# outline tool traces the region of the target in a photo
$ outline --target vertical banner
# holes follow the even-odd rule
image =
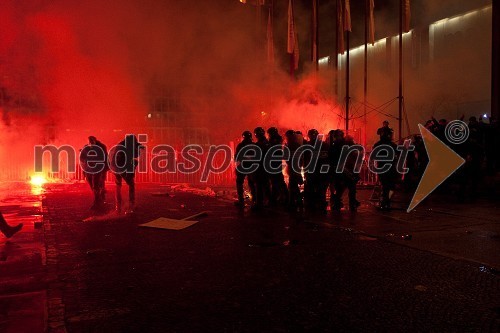
[[[369,19],[368,28],[368,42],[374,45],[375,39],[375,31],[374,12],[374,0],[368,0],[369,2],[369,8],[368,21]]]
[[[350,0],[345,0],[345,4],[344,13],[345,14],[344,21],[344,30],[347,31],[352,31],[351,19],[350,6]]]
[[[298,34],[296,33],[293,35],[295,36],[294,45],[294,50],[293,54],[294,62],[294,69],[297,70],[299,66],[299,56],[300,58],[299,51]]]
[[[314,65],[315,67],[318,61],[318,11],[317,4],[318,6],[317,0],[312,0],[313,5],[312,32],[312,61]]]
[[[338,51],[341,55],[345,52],[344,37],[344,32],[343,15],[342,0],[337,0],[337,27],[338,37],[337,35],[338,41]]]
[[[292,0],[289,0],[288,13],[288,28],[287,49],[287,53],[292,54],[294,53],[295,45],[295,39],[296,41],[295,34],[295,30],[293,12],[293,4]]]
[[[404,32],[409,32],[410,30],[411,11],[410,10],[410,0],[401,0],[404,1],[403,16],[403,28]]]
[[[274,45],[273,30],[272,11],[270,6],[269,11],[268,17],[267,32],[267,60],[269,64],[274,64]]]

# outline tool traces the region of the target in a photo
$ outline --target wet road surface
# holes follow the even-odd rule
[[[425,234],[435,213],[426,212],[402,217],[395,211],[389,220],[366,203],[355,216],[343,211],[339,216],[310,216],[290,215],[280,209],[268,210],[261,213],[239,212],[227,201],[172,190],[168,187],[140,185],[138,192],[138,208],[135,216],[103,221],[81,222],[90,215],[91,195],[84,184],[49,186],[43,204],[47,209],[44,233],[47,250],[47,270],[51,276],[47,291],[49,305],[48,322],[52,330],[64,328],[71,332],[112,332],[219,331],[242,332],[269,331],[437,331],[499,330],[500,326],[500,281],[497,271],[473,258],[457,259],[464,256],[440,255],[407,246],[408,242],[422,242],[424,247],[429,246]],[[139,224],[161,217],[184,218],[202,211],[210,212],[191,227],[179,231],[139,228]],[[413,231],[412,241],[399,240],[399,235]]]

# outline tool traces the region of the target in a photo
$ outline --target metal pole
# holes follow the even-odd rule
[[[336,31],[335,38],[335,46],[334,55],[332,61],[333,61],[335,70],[339,69],[338,68],[338,63],[339,43],[339,23],[338,16],[339,18],[338,9],[338,1],[342,1],[340,0],[336,0],[336,6],[335,4],[336,12],[336,22],[335,33]]]
[[[349,83],[350,79],[349,70],[350,62],[349,55],[350,57],[349,46],[349,41],[350,33],[347,29],[346,34],[346,95],[345,100],[346,114],[345,112],[346,118],[345,128],[346,130],[346,135],[348,134],[349,128],[349,106],[350,102],[349,89]]]
[[[319,70],[319,44],[318,46],[319,39],[318,35],[319,31],[318,27],[319,25],[318,8],[318,5],[319,1],[317,0],[312,0],[312,32],[311,55],[311,60],[313,63],[314,68],[316,72]]]
[[[500,87],[500,45],[499,41],[500,37],[500,5],[499,0],[493,0],[492,3],[492,64],[491,87],[491,116],[496,118],[498,120],[500,116],[500,95],[499,91]]]
[[[333,62],[335,72],[334,79],[334,93],[336,97],[336,104],[338,101],[338,85],[339,81],[338,70],[338,65],[339,43],[339,24],[338,1],[342,1],[340,0],[336,0],[335,2],[336,14],[336,22],[335,27],[336,25],[335,32],[336,32],[335,37],[335,48],[334,53],[332,56],[331,62]]]
[[[399,101],[398,124],[398,139],[401,140],[402,138],[402,126],[403,92],[403,36],[402,38],[403,32],[403,2],[404,0],[400,0],[399,35],[399,95],[398,97]]]
[[[367,83],[368,61],[367,45],[368,41],[368,21],[369,1],[371,0],[366,0],[365,3],[365,29],[364,34],[365,32],[364,55],[364,118],[364,128],[363,143],[366,147],[367,133],[367,116],[366,118],[367,112]]]

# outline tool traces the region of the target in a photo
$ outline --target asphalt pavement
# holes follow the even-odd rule
[[[391,212],[378,212],[370,201],[371,190],[359,191],[363,203],[357,213],[345,211],[335,214],[291,214],[277,206],[258,213],[236,209],[224,191],[202,191],[168,185],[138,184],[137,209],[133,216],[108,216],[89,219],[92,196],[86,184],[47,184],[43,193],[23,192],[13,204],[12,191],[2,197],[2,212],[9,211],[8,222],[24,217],[27,225],[20,233],[8,241],[0,237],[0,268],[0,331],[7,332],[79,332],[213,332],[378,331],[500,331],[499,212],[494,202],[483,198],[473,204],[459,205],[439,196],[431,198],[409,215],[403,210],[406,197],[400,196],[401,207]],[[161,217],[181,219],[206,211],[193,226],[180,230],[143,228],[139,225]],[[33,226],[43,214],[43,224],[39,230]],[[111,203],[113,186],[108,186],[108,198]]]

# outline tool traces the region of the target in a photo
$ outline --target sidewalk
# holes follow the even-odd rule
[[[428,251],[452,258],[470,261],[500,271],[500,206],[492,199],[481,198],[472,203],[456,203],[454,197],[441,194],[433,194],[413,211],[409,213],[405,212],[411,197],[403,194],[396,195],[397,202],[393,205],[395,209],[389,212],[383,212],[376,210],[375,203],[368,201],[371,191],[361,191],[359,196],[363,199],[363,204],[356,215],[352,216],[347,212],[337,215],[332,215],[327,223],[344,228],[351,228],[371,236],[404,245]]]

